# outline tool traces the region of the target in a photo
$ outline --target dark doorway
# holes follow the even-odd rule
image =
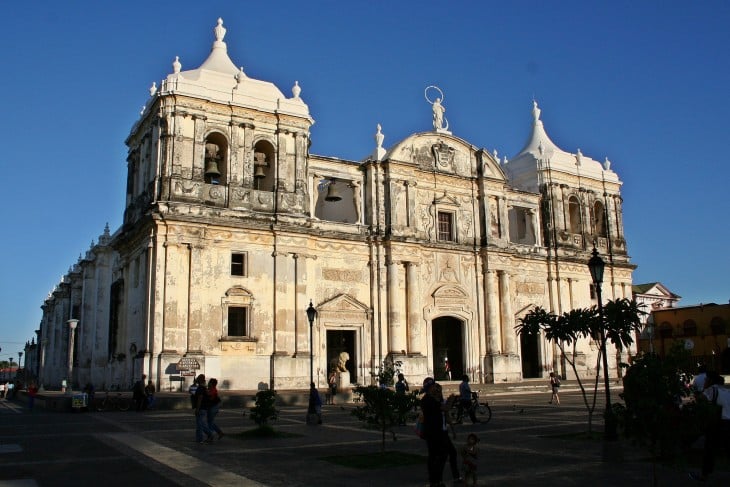
[[[441,317],[433,320],[432,325],[433,353],[433,369],[436,380],[460,380],[464,372],[462,337],[463,322],[457,318],[451,317]],[[451,373],[451,377],[449,377],[446,367],[447,361]]]
[[[356,348],[355,346],[356,332],[353,330],[327,330],[327,363],[329,368],[331,363],[337,363],[339,356],[341,352],[347,352],[350,357],[346,364],[346,367],[350,373],[350,379],[351,383],[359,382],[356,373],[357,369],[356,364],[358,359],[355,352]],[[328,376],[329,370],[324,373]]]
[[[539,378],[541,373],[540,366],[538,340],[539,342],[539,334],[535,333],[536,334],[520,334],[521,352],[522,372],[523,378]]]

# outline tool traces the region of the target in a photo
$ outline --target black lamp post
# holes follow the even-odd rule
[[[313,306],[311,299],[309,305],[306,310],[307,318],[309,322],[310,328],[310,365],[310,384],[314,383],[313,376],[313,325],[317,315],[317,310]]]
[[[604,273],[605,263],[594,246],[588,265],[595,288],[596,292],[597,302],[600,324],[600,342],[604,374],[604,382],[606,399],[606,403],[604,415],[604,440],[615,440],[617,437],[616,424],[612,409],[610,394],[610,385],[606,347],[606,337],[603,312],[601,288]]]
[[[18,354],[19,359],[18,364],[18,371],[20,371],[21,367],[21,363],[23,352],[21,351],[19,351]]]

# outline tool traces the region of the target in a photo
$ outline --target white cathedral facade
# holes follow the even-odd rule
[[[526,146],[509,162],[452,134],[434,99],[433,130],[414,134],[386,148],[378,126],[374,153],[358,161],[309,154],[310,128],[314,122],[297,82],[288,97],[270,82],[252,79],[228,57],[223,24],[219,19],[210,56],[198,67],[184,71],[178,58],[159,88],[154,84],[145,108],[126,141],[129,150],[126,204],[122,226],[111,234],[108,228],[69,271],[44,302],[39,337],[38,377],[46,387],[58,387],[64,379],[75,385],[128,385],[143,372],[163,390],[181,387],[193,372],[217,377],[224,388],[242,390],[265,386],[283,390],[308,387],[311,357],[316,385],[324,387],[329,364],[344,351],[350,356],[346,364],[352,383],[369,384],[384,361],[395,360],[413,384],[428,375],[444,380],[447,360],[454,380],[467,373],[477,383],[515,382],[547,376],[551,370],[571,376],[558,350],[540,336],[520,337],[514,328],[518,320],[537,305],[557,313],[596,304],[587,263],[594,244],[606,262],[603,299],[631,298],[632,270],[623,233],[621,182],[609,163],[561,150],[547,137],[536,102],[533,107],[533,127]],[[596,344],[580,343],[578,360],[581,374],[595,374]],[[318,312],[311,326],[305,311],[311,302]]]

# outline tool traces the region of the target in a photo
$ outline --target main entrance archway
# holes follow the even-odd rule
[[[463,335],[463,320],[448,316],[436,318],[432,322],[432,348],[433,352],[432,363],[434,374],[436,380],[460,380],[464,372]],[[451,373],[450,378],[446,368],[447,362]]]

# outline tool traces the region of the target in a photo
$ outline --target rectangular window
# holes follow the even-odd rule
[[[246,276],[246,253],[232,253],[231,258],[231,275],[236,276]]]
[[[248,307],[238,307],[230,306],[228,309],[228,337],[243,337],[248,336],[247,315]]]
[[[437,238],[441,241],[454,241],[453,230],[453,214],[448,212],[438,212],[438,234]]]

